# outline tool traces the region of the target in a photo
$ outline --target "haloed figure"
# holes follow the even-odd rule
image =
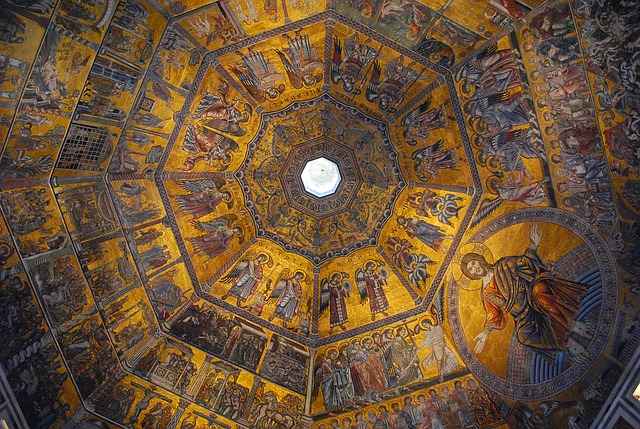
[[[292,276],[288,275],[288,272],[284,273],[276,283],[274,290],[271,295],[271,298],[278,298],[273,314],[269,318],[270,321],[276,318],[281,320],[286,328],[291,321],[295,318],[299,311],[300,302],[302,298],[302,283],[306,277],[305,273],[301,271],[296,271]]]
[[[388,275],[383,262],[370,260],[361,268],[356,271],[356,279],[361,299],[361,303],[363,306],[368,299],[369,303],[371,318],[374,321],[376,316],[379,313],[386,317],[388,316],[389,303],[385,293]]]
[[[502,257],[494,264],[489,264],[483,256],[475,253],[469,253],[463,256],[461,263],[462,272],[468,278],[474,280],[482,280],[481,296],[486,313],[485,329],[475,338],[475,352],[480,353],[484,348],[487,338],[492,331],[504,329],[509,315],[514,319],[516,337],[521,344],[542,351],[558,351],[566,348],[569,333],[574,323],[581,299],[587,289],[586,285],[559,278],[550,272],[536,252],[541,238],[538,228],[534,224],[530,233],[530,244],[524,255]]]
[[[232,287],[222,296],[223,301],[230,296],[236,297],[236,306],[241,307],[254,294],[259,287],[265,276],[264,269],[272,265],[272,260],[270,256],[264,253],[260,253],[257,257],[243,260],[234,267],[229,274],[221,278],[221,282],[227,284],[232,284]]]
[[[349,274],[342,272],[334,272],[330,277],[322,280],[321,285],[321,293],[320,314],[329,309],[329,317],[330,333],[335,327],[339,327],[343,330],[346,330],[345,325],[348,321],[347,305],[346,301],[350,294],[351,286],[348,280]]]

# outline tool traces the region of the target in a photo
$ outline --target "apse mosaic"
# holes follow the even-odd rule
[[[638,140],[638,12],[632,3],[591,0],[450,0],[38,0],[3,2],[0,29],[0,295],[1,374],[22,412],[18,427],[70,427],[319,429],[520,428],[590,428],[640,342],[637,286],[640,227]]]

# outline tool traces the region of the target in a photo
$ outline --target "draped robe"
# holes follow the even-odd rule
[[[569,333],[573,325],[581,299],[587,289],[586,285],[559,278],[548,271],[534,249],[529,248],[523,256],[509,256],[499,259],[493,267],[493,274],[482,290],[482,299],[486,314],[485,328],[492,330],[500,330],[505,327],[508,315],[514,319],[516,339],[522,344],[536,349],[553,351],[565,349]]]

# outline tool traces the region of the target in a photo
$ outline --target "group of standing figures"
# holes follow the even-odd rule
[[[329,411],[343,410],[375,403],[384,398],[387,391],[414,383],[423,379],[429,370],[435,368],[441,379],[444,375],[452,373],[458,368],[456,357],[445,341],[441,325],[435,325],[426,318],[413,328],[404,325],[394,328],[388,328],[365,337],[355,339],[338,347],[330,347],[317,362],[315,369],[315,395],[321,392],[325,407]],[[427,352],[427,356],[421,360],[418,351]]]
[[[494,424],[501,419],[500,414],[496,406],[473,378],[455,380],[452,386],[444,385],[384,404],[379,404],[360,410],[354,414],[332,419],[319,425],[317,429],[422,429],[479,428]]]
[[[583,61],[580,57],[580,43],[569,4],[561,3],[531,21],[531,43],[524,46],[535,54],[536,70],[532,75],[541,94],[536,97],[538,106],[545,109],[544,115],[547,120],[553,120],[552,125],[545,129],[554,150],[549,159],[556,172],[554,179],[558,195],[558,203],[601,228],[609,228],[614,221],[615,211],[607,170],[607,161],[603,151],[603,143],[596,118],[590,83],[585,75]],[[614,149],[628,154],[628,143],[622,143],[626,139],[616,139],[608,144]]]

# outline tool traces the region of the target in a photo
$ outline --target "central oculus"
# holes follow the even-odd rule
[[[331,195],[335,193],[342,179],[340,173],[338,166],[333,162],[323,157],[308,161],[305,165],[301,174],[301,178],[305,190],[314,196],[322,198]]]
[[[257,237],[269,239],[281,245],[285,251],[292,251],[307,258],[317,265],[339,255],[346,255],[358,248],[376,245],[381,230],[391,216],[397,197],[405,185],[397,160],[397,154],[389,139],[386,125],[327,95],[303,102],[295,102],[283,110],[262,114],[261,125],[255,137],[249,144],[245,161],[235,174],[241,184],[247,207],[255,223]]]

